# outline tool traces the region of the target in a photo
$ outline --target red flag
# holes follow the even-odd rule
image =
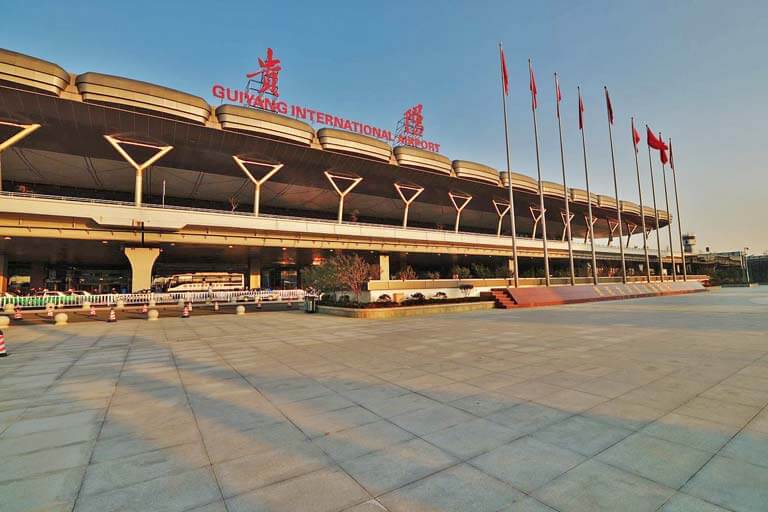
[[[664,142],[658,138],[654,134],[648,126],[647,128],[647,145],[653,149],[660,150],[667,150],[668,148]]]
[[[668,162],[668,158],[666,150],[662,148],[661,150],[660,148],[660,159],[662,164],[666,164]]]
[[[560,118],[560,103],[562,99],[558,75],[555,72],[556,98],[556,105],[557,117]]]
[[[607,109],[608,119],[611,126],[614,122],[614,115],[612,105],[608,91],[606,86],[605,91],[605,93]]]
[[[529,60],[529,73],[530,77],[529,84],[529,88],[531,92],[532,98],[532,108],[535,109],[537,108],[537,90],[534,72],[532,66],[530,59]]]
[[[636,153],[640,150],[638,150],[638,145],[641,141],[641,137],[634,125],[634,121],[632,118],[632,134],[634,146]]]
[[[581,95],[579,90],[578,98],[579,118],[579,129],[582,130],[584,125],[583,120],[583,114],[585,110]]]
[[[501,67],[503,90],[505,95],[509,95],[509,80],[505,58],[505,55],[503,49],[500,44],[500,55]]]

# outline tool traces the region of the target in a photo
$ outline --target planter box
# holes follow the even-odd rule
[[[489,310],[494,308],[494,301],[482,301],[480,302],[454,303],[452,304],[434,304],[418,306],[391,307],[383,308],[348,308],[332,306],[318,306],[318,312],[331,315],[348,317],[352,318],[375,319],[383,319],[405,317],[420,316],[434,314],[464,312],[468,311]]]

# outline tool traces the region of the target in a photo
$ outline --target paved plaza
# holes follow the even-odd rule
[[[290,311],[130,321],[11,327],[4,331],[11,356],[0,360],[0,511],[16,511],[375,512],[461,511],[568,512],[619,511],[766,511],[768,502],[768,287],[718,290],[695,295],[511,311],[499,310],[387,321],[365,321]]]

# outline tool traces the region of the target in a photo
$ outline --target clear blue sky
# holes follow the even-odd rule
[[[512,87],[509,105],[513,170],[536,175],[528,90],[527,57],[532,57],[538,77],[543,178],[560,181],[560,164],[554,110],[552,72],[561,73],[568,185],[584,187],[575,99],[576,85],[581,85],[585,97],[587,138],[593,191],[612,194],[608,140],[602,85],[610,87],[616,118],[615,142],[621,196],[636,201],[634,165],[628,127],[630,114],[674,139],[684,230],[697,233],[701,249],[736,250],[748,245],[754,253],[768,252],[766,142],[768,66],[767,52],[768,3],[761,1],[621,1],[587,2],[560,1],[416,2],[243,2],[145,1],[123,2],[65,2],[4,0],[0,46],[50,60],[73,72],[96,71],[140,79],[196,94],[215,104],[210,88],[213,82],[243,86],[245,72],[253,71],[269,46],[282,61],[281,96],[287,101],[384,127],[393,126],[405,108],[421,101],[425,111],[425,138],[441,143],[441,152],[453,159],[475,160],[501,169],[505,168],[496,43],[504,42]],[[646,199],[650,202],[647,152],[640,152]]]

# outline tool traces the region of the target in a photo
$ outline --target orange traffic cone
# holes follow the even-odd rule
[[[188,308],[190,312],[192,309],[193,304],[192,301],[189,301],[188,304]]]
[[[259,310],[262,308],[262,305],[260,301],[257,301],[256,304],[256,309]]]
[[[214,302],[214,306],[213,308],[215,312],[218,312],[220,308],[218,302]]]
[[[148,312],[148,308],[147,304],[143,304],[145,305],[142,305],[141,312],[143,314],[147,314]]]
[[[47,310],[47,318],[51,320],[53,320],[54,319],[54,315],[53,310],[54,309],[50,308],[48,309]]]
[[[92,305],[90,308],[89,313],[89,317],[95,318],[97,315],[97,314],[95,306]]]
[[[8,356],[8,354],[6,350],[5,345],[4,335],[2,331],[0,329],[0,357],[4,357]]]
[[[110,307],[109,315],[107,321],[108,322],[113,323],[117,321],[116,314],[114,308]]]
[[[19,321],[23,320],[23,316],[21,308],[18,306],[15,308],[14,317],[13,317],[15,321]]]
[[[182,312],[182,318],[188,318],[190,315],[189,307],[186,305],[185,305]]]

